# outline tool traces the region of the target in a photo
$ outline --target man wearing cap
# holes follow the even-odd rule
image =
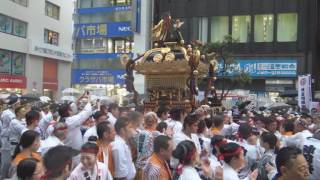
[[[15,109],[20,106],[20,102],[18,96],[14,94],[13,94],[8,97],[8,102],[9,108],[2,113],[1,116],[2,129],[1,134],[1,141],[2,145],[1,150],[1,170],[0,175],[1,173],[1,177],[0,179],[6,178],[7,177],[11,159],[11,154],[10,149],[11,151],[11,146],[9,140],[9,126],[11,121],[16,117],[15,113]]]
[[[72,149],[71,147],[59,145],[48,150],[48,152],[44,155],[43,160],[43,164],[46,170],[44,179],[53,180],[63,180],[67,179],[70,175],[72,171],[73,167],[72,160],[73,157],[79,154],[79,151]]]
[[[57,122],[53,127],[54,129],[52,135],[50,135],[47,139],[42,142],[40,148],[39,147],[39,152],[40,152],[42,156],[46,153],[49,149],[59,145],[64,145],[63,141],[65,140],[68,133],[68,128],[66,124],[66,123],[61,122]]]

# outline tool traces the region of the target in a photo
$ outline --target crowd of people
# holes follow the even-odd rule
[[[77,102],[58,104],[44,102],[36,104],[20,102],[19,97],[13,94],[8,97],[7,108],[1,112],[0,134],[1,142],[1,179],[38,180],[149,180],[257,180],[317,180],[320,176],[320,116],[311,116],[306,113],[289,112],[280,114],[267,111],[231,110],[223,110],[218,111],[206,105],[190,110],[180,107],[169,108],[165,106],[158,106],[155,111],[145,112],[143,108],[123,108],[114,103],[102,104],[98,101],[93,103],[85,92]],[[87,103],[83,106],[79,101],[85,98]]]

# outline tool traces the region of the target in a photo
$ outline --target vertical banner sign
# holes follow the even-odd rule
[[[311,82],[311,75],[302,75],[298,77],[298,104],[300,108],[306,108],[310,110],[311,106],[312,99]]]

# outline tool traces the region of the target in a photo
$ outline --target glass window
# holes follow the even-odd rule
[[[4,15],[1,15],[0,13],[0,30],[1,32],[10,33],[11,35],[12,31],[12,20],[11,18]]]
[[[254,31],[254,36],[255,42],[271,42],[273,41],[274,23],[274,16],[271,14],[267,14],[265,15],[256,15],[255,18]]]
[[[45,29],[44,32],[44,42],[50,44],[58,46],[59,42],[59,33]]]
[[[24,75],[25,67],[25,55],[21,53],[18,53],[14,52],[12,56],[12,74],[17,75]]]
[[[91,60],[86,59],[84,60],[77,60],[73,62],[74,66],[75,67],[81,69],[111,69],[109,68],[116,69],[123,69],[125,68],[125,64],[121,64],[123,63],[119,60],[121,59],[89,59]]]
[[[131,11],[116,11],[118,12],[109,13],[105,13],[87,14],[81,14],[79,17],[79,23],[83,24],[88,23],[97,23],[114,22],[131,21],[131,17],[132,15]]]
[[[11,72],[11,52],[9,51],[4,50],[0,50],[0,73],[3,74],[10,74]]]
[[[191,18],[190,27],[191,25],[191,31],[190,36],[191,36],[190,40],[200,40],[202,42],[206,43],[208,40],[208,18],[200,17],[202,18],[193,17],[195,18]]]
[[[46,16],[52,17],[53,18],[59,20],[60,12],[60,7],[50,2],[46,1],[45,12],[46,12]]]
[[[251,27],[251,17],[249,16],[233,16],[232,19],[232,38],[236,40],[241,43],[245,43],[250,41]]]
[[[214,16],[216,17],[212,17],[211,22],[211,42],[222,42],[224,39],[229,33],[229,20],[228,16]]]
[[[132,0],[115,0],[117,6],[121,6],[124,5],[122,6],[127,5],[131,5],[132,4]]]
[[[127,40],[122,40],[122,39],[120,40],[114,40],[114,53],[128,53],[132,51],[132,42],[131,42]]]
[[[28,0],[10,0],[12,1],[23,6],[27,7],[28,5]]]
[[[113,4],[113,0],[93,0],[92,8],[93,7],[106,7],[113,6],[114,2]]]
[[[108,53],[107,50],[107,39],[99,38],[95,38],[97,39],[81,39],[80,42],[80,47],[79,49],[81,53]]]
[[[14,20],[13,23],[13,34],[17,36],[24,37],[26,37],[27,29],[27,23],[17,20]]]
[[[79,0],[80,2],[80,8],[91,8],[92,6],[92,0]]]
[[[280,42],[292,42],[297,41],[297,35],[298,21],[298,17],[297,13],[282,13],[277,15],[277,41]]]

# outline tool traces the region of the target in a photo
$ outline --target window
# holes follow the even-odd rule
[[[190,34],[191,38],[189,39],[194,40],[200,40],[202,42],[206,43],[208,40],[208,18],[192,18],[190,24],[191,28],[191,32]]]
[[[121,60],[117,58],[118,59],[92,59],[88,60],[88,59],[83,60],[79,60],[73,61],[73,66],[74,68],[85,69],[111,69],[109,68],[116,69],[123,69],[125,68],[125,64],[122,64]]]
[[[255,42],[272,42],[273,40],[274,22],[274,16],[271,14],[268,14],[264,15],[257,15],[255,16],[254,35]]]
[[[24,75],[25,65],[25,55],[21,53],[13,53],[12,58],[12,74],[17,75]]]
[[[229,33],[229,20],[228,16],[214,16],[216,17],[212,17],[211,22],[211,42],[222,42],[224,39]]]
[[[232,38],[236,40],[241,43],[244,43],[249,42],[250,38],[251,30],[251,17],[249,16],[233,16],[232,19]]]
[[[11,35],[12,31],[12,18],[0,14],[0,31],[6,33],[10,33]]]
[[[10,0],[25,7],[29,6],[28,5],[28,0]]]
[[[0,14],[0,32],[2,32],[17,36],[25,38],[27,33],[27,23],[10,17]]]
[[[132,15],[131,11],[116,11],[118,12],[109,13],[105,13],[87,14],[81,14],[79,17],[79,23],[83,24],[88,23],[97,23],[114,22],[131,21],[131,17]]]
[[[115,0],[116,4],[116,5],[120,6],[124,5],[122,6],[127,5],[131,5],[132,4],[132,0]]]
[[[50,44],[58,46],[59,40],[59,33],[45,29],[44,32],[44,42]]]
[[[97,38],[93,39],[79,39],[76,44],[76,52],[79,53],[124,53],[128,53],[132,52],[133,43],[131,38],[126,39],[126,38],[119,39],[103,38]]]
[[[92,3],[92,7],[108,7],[113,5],[113,0],[93,0]]]
[[[0,48],[0,74],[7,74],[20,75],[24,75],[25,69],[25,58],[26,58],[25,54],[5,50],[1,50]]]
[[[17,20],[14,20],[13,23],[13,34],[17,36],[24,37],[26,37],[27,29],[27,23]]]
[[[130,6],[132,2],[132,0],[78,0],[79,5],[77,6],[80,8],[87,8],[98,7],[102,7],[119,6]]]
[[[282,13],[277,15],[277,41],[280,42],[292,42],[297,41],[297,35],[298,21],[298,17],[297,13]]]
[[[132,51],[132,47],[133,43],[127,40],[124,40],[120,39],[118,40],[114,40],[114,53],[128,53]]]
[[[0,73],[3,74],[10,74],[11,72],[11,52],[9,51],[4,50],[0,50]]]
[[[46,17],[47,16],[54,18],[54,19],[59,20],[60,12],[60,7],[50,2],[46,1],[45,8]]]

